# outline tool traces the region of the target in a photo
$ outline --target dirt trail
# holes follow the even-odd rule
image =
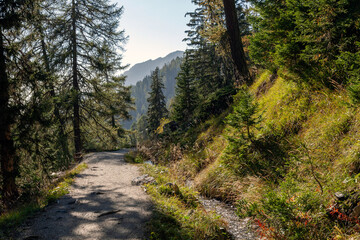
[[[64,196],[56,203],[49,206],[42,212],[27,221],[21,228],[16,239],[59,239],[63,240],[86,239],[90,240],[101,239],[143,239],[145,223],[150,219],[151,213],[151,204],[150,199],[139,186],[131,186],[131,180],[139,175],[137,167],[124,162],[123,158],[126,151],[121,150],[114,152],[108,152],[94,153],[87,155],[85,161],[88,165],[88,169],[78,175],[70,190],[70,194]]]

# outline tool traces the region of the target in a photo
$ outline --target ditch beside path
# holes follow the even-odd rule
[[[124,158],[125,150],[121,150],[114,152],[106,152],[92,153],[86,156],[84,162],[88,164],[88,168],[76,177],[75,181],[70,189],[70,193],[59,199],[58,202],[47,207],[41,212],[26,221],[24,225],[19,228],[19,232],[15,239],[67,240],[88,239],[86,240],[115,239],[123,239],[129,240],[142,239],[144,235],[145,224],[150,220],[152,206],[150,198],[142,189],[140,186],[132,186],[131,180],[140,175],[137,166],[125,163]]]

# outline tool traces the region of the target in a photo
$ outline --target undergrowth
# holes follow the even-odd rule
[[[181,149],[180,157],[172,158],[168,145],[159,156],[168,156],[159,162],[166,167],[161,171],[170,171],[172,176],[182,183],[193,179],[196,188],[201,194],[235,204],[241,217],[251,217],[259,227],[259,234],[270,239],[359,239],[360,225],[345,203],[337,200],[334,195],[338,192],[351,196],[359,194],[360,160],[360,112],[351,100],[345,89],[314,88],[294,78],[283,70],[276,76],[265,70],[249,89],[247,94],[253,98],[250,102],[242,101],[241,93],[234,97],[233,111],[229,111],[202,124],[196,130],[195,138],[187,138],[195,130],[190,130],[181,142],[193,143]],[[234,118],[240,125],[228,124],[232,114],[237,114]],[[162,195],[155,195],[158,187],[150,186],[149,191],[160,199]],[[243,116],[237,119],[242,114],[249,114],[253,117],[247,119]],[[358,202],[348,203],[354,208]]]
[[[168,168],[157,166],[151,166],[145,163],[144,168],[144,172],[155,178],[157,184],[147,184],[145,187],[152,198],[155,205],[155,208],[152,219],[147,225],[148,239],[215,239],[230,239],[228,235],[224,230],[225,224],[218,215],[212,212],[206,212],[197,199],[198,193],[176,182]]]

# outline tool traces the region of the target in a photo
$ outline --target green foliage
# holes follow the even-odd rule
[[[256,216],[259,212],[259,207],[257,203],[248,203],[245,199],[241,199],[236,202],[236,213],[239,217],[243,218],[248,217],[252,217]]]
[[[134,99],[135,103],[135,110],[129,111],[132,118],[131,120],[124,121],[123,124],[124,128],[127,129],[131,128],[131,125],[139,121],[142,116],[146,115],[148,108],[149,103],[146,101],[149,96],[149,92],[151,91],[151,83],[152,81],[151,76],[146,76],[145,78],[137,82],[135,86],[131,86],[131,95]],[[166,105],[171,107],[171,99],[174,97],[175,93],[176,78],[180,70],[180,66],[183,58],[177,57],[170,62],[164,65],[159,71],[163,81],[164,85],[163,93],[164,93]]]
[[[149,98],[147,100],[149,103],[148,111],[147,111],[148,133],[152,136],[154,136],[157,129],[160,125],[160,120],[167,115],[168,112],[166,108],[165,97],[163,93],[164,84],[163,83],[159,74],[159,68],[156,68],[152,74],[152,79],[151,90]]]
[[[207,40],[205,29],[212,20],[207,17],[207,2],[203,1],[192,1],[199,7],[193,12],[187,14],[192,16],[188,25],[190,29],[187,31],[188,37],[185,39],[192,48],[186,51],[184,60],[182,64],[180,73],[177,80],[177,90],[173,105],[172,118],[179,126],[178,131],[174,134],[176,139],[181,139],[184,135],[188,135],[203,122],[209,119],[213,116],[217,116],[227,109],[232,102],[232,96],[235,92],[233,84],[235,79],[234,75],[234,71],[227,55],[224,55],[222,51],[218,51],[222,46],[220,42]]]
[[[192,122],[192,116],[196,107],[197,103],[197,95],[193,73],[194,69],[191,68],[191,64],[189,60],[189,54],[190,53],[186,52],[181,67],[181,69],[176,79],[176,96],[174,100],[172,107],[173,108],[172,117],[174,120],[182,125],[186,125]]]
[[[290,198],[284,195],[271,191],[270,191],[263,199],[261,205],[257,211],[258,223],[261,229],[263,236],[275,238],[298,239],[328,239],[331,233],[331,229],[334,227],[335,223],[330,221],[323,208],[321,213],[318,212],[321,208],[322,201],[321,196],[317,193],[305,192],[304,194],[297,197],[294,196]]]
[[[302,77],[302,81],[309,81],[314,85],[324,84],[329,87],[336,81],[339,83],[345,83],[349,81],[349,77],[354,74],[354,62],[352,58],[356,56],[359,51],[358,43],[360,38],[359,29],[359,6],[355,0],[330,1],[321,0],[313,1],[308,0],[304,1],[293,0],[283,1],[268,0],[264,1],[253,0],[254,8],[254,13],[251,17],[254,30],[254,34],[251,38],[250,51],[250,56],[255,63],[265,67],[273,72],[284,67]]]
[[[134,163],[138,164],[139,163],[143,163],[145,158],[140,152],[134,151],[132,151],[130,152],[126,154],[125,153],[124,160],[129,163]]]
[[[6,56],[0,58],[5,60],[5,67],[0,71],[8,76],[9,83],[2,90],[12,89],[6,93],[11,101],[6,104],[11,113],[7,116],[7,111],[0,110],[7,119],[0,118],[1,126],[8,124],[16,154],[10,158],[1,155],[0,159],[4,162],[14,159],[13,173],[9,174],[2,172],[4,176],[0,180],[1,184],[10,177],[15,179],[22,195],[20,199],[24,201],[37,195],[48,183],[52,172],[66,169],[71,164],[74,148],[72,123],[74,119],[78,119],[81,124],[80,134],[87,150],[116,149],[121,147],[123,132],[119,124],[120,119],[127,119],[131,102],[129,88],[124,86],[124,78],[116,75],[121,68],[121,55],[118,51],[126,38],[123,31],[117,29],[122,9],[106,1],[75,1],[77,6],[72,6],[72,1],[8,1],[1,4],[1,9],[5,12],[10,11],[10,23],[4,15],[0,21],[1,35],[7,39],[0,44]],[[75,116],[74,99],[79,99],[79,116]],[[74,90],[73,80],[75,74],[78,78],[79,88]],[[78,8],[89,10],[84,15]],[[75,36],[78,41],[73,42]]]
[[[348,79],[350,83],[348,87],[348,91],[351,98],[354,104],[359,104],[360,100],[360,84],[359,80],[360,72],[360,51],[356,51],[358,52],[341,52],[340,56],[338,57],[337,62],[338,66],[343,69],[347,74],[347,79]],[[360,46],[360,42],[355,42],[358,47]]]
[[[41,204],[47,205],[49,203],[53,202],[64,195],[68,194],[69,193],[69,189],[74,180],[75,177],[85,169],[89,166],[86,165],[88,164],[82,163],[70,171],[65,174],[61,179],[59,183],[54,187],[48,190],[48,191],[45,197],[45,201]]]
[[[31,203],[33,204],[28,204],[18,209],[1,215],[0,218],[0,238],[5,239],[7,239],[7,234],[9,234],[8,230],[9,231],[15,227],[20,225],[26,218],[32,215],[40,209],[39,205],[37,204]]]
[[[225,154],[222,158],[222,162],[236,173],[242,176],[249,174],[268,176],[275,180],[277,176],[282,174],[282,168],[285,167],[284,162],[284,154],[282,149],[276,136],[270,136],[255,137],[254,133],[260,129],[259,127],[262,121],[262,117],[259,113],[259,106],[254,100],[253,96],[249,93],[247,89],[241,89],[235,97],[236,101],[233,108],[233,112],[228,115],[226,119],[228,124],[231,128],[227,136],[228,144],[225,150]]]
[[[258,104],[254,102],[253,96],[245,89],[240,89],[236,96],[235,105],[233,108],[233,113],[229,114],[226,119],[227,120],[227,124],[234,128],[238,133],[241,133],[242,138],[245,140],[253,141],[254,136],[253,135],[253,128],[257,129],[257,127],[261,121],[261,117],[258,113]],[[229,141],[234,141],[234,138],[229,137]],[[245,131],[246,135],[243,135]]]
[[[184,186],[174,187],[177,184],[168,184],[172,179],[168,170],[161,167],[145,165],[144,171],[155,178],[157,185],[149,184],[146,187],[155,204],[155,211],[153,215],[152,220],[148,223],[147,230],[150,239],[220,239],[229,239],[229,236],[221,230],[224,223],[213,212],[206,213],[197,200],[197,193],[190,189]]]

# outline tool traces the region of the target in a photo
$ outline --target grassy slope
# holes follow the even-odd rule
[[[256,157],[260,163],[269,162],[268,175],[253,172],[240,176],[232,169],[234,165],[229,165],[225,149],[227,145],[226,135],[234,134],[231,128],[218,123],[224,116],[206,123],[211,127],[200,134],[192,152],[184,155],[182,160],[172,165],[170,171],[180,179],[190,178],[195,180],[197,190],[206,195],[218,198],[231,202],[239,202],[239,215],[250,215],[258,219],[263,235],[270,238],[303,239],[324,239],[328,238],[347,239],[351,236],[356,237],[356,227],[351,222],[331,220],[326,213],[326,209],[334,202],[334,193],[338,191],[346,192],[357,188],[360,169],[360,125],[359,121],[360,115],[358,109],[351,105],[345,90],[311,89],[304,84],[297,84],[288,76],[284,73],[271,82],[269,72],[263,72],[249,90],[255,95],[263,118],[259,129],[254,132],[256,139],[262,139],[272,143],[262,150],[268,152]],[[281,151],[281,156],[272,157]],[[270,169],[273,163],[274,169]]]

